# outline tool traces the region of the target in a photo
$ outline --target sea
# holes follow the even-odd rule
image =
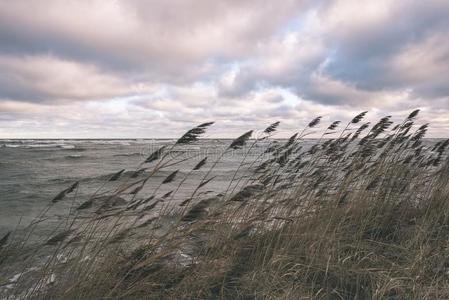
[[[44,211],[58,193],[79,181],[79,188],[67,198],[53,206],[46,214],[46,226],[40,226],[36,234],[48,235],[52,229],[52,220],[56,224],[81,203],[93,194],[104,195],[116,189],[118,185],[137,179],[129,178],[138,168],[149,168],[140,175],[142,179],[156,163],[142,164],[149,155],[163,146],[173,145],[176,140],[166,139],[63,139],[56,140],[30,139],[23,140],[15,139],[0,139],[0,237],[8,232],[25,227]],[[174,147],[167,158],[171,162],[151,177],[143,190],[139,192],[139,197],[147,197],[154,194],[158,197],[175,190],[181,181],[183,182],[179,189],[169,197],[170,201],[181,202],[189,197],[203,177],[214,178],[200,190],[204,193],[218,193],[228,191],[230,178],[245,178],[256,165],[251,163],[256,160],[264,160],[263,155],[270,142],[263,141],[253,145],[250,141],[244,149],[224,152],[232,141],[224,139],[202,139],[192,144]],[[198,171],[191,171],[195,164],[207,156],[207,164]],[[168,184],[160,183],[175,170],[179,170],[174,181]],[[118,182],[108,182],[109,177],[121,170],[125,171]],[[305,148],[316,143],[315,139],[307,139],[302,142]],[[440,139],[425,139],[428,145],[435,143]],[[214,165],[212,172],[207,173],[212,165]]]
[[[78,190],[53,207],[47,214],[49,218],[53,218],[56,223],[68,213],[94,193],[101,194],[115,189],[120,182],[107,182],[114,173],[124,169],[121,181],[131,181],[130,175],[140,168],[148,168],[147,173],[143,172],[141,176],[146,176],[156,162],[149,164],[141,164],[149,155],[164,145],[172,145],[175,140],[165,139],[154,140],[146,139],[116,139],[92,140],[72,139],[50,140],[34,139],[21,140],[0,140],[0,237],[7,232],[26,226],[36,218],[48,205],[57,194],[76,182],[80,182]],[[265,147],[259,143],[252,147],[248,156],[248,148],[223,153],[232,140],[204,139],[189,145],[175,146],[166,159],[172,162],[155,174],[140,193],[139,197],[148,197],[157,189],[157,197],[176,189],[179,183],[188,175],[183,184],[170,200],[175,201],[182,201],[189,197],[194,189],[215,161],[219,160],[207,178],[214,177],[201,191],[218,193],[227,189],[230,181],[243,159],[246,163],[239,170],[238,177],[242,175],[254,159],[262,157]],[[175,170],[179,170],[174,181],[169,184],[160,185],[162,181]],[[207,156],[207,164],[199,170],[190,172],[194,165]]]

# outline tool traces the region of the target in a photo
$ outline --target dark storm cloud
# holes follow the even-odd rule
[[[449,67],[449,45],[446,41],[449,36],[449,3],[445,1],[398,1],[385,13],[385,17],[373,22],[351,24],[350,20],[344,21],[342,25],[331,28],[327,34],[336,51],[325,71],[335,78],[354,83],[360,88],[369,90],[388,89],[397,89],[410,87],[420,83],[415,81],[410,77],[408,72],[421,72],[420,68],[428,68],[427,64],[417,65],[415,70],[402,70],[395,64],[395,60],[404,52],[413,47],[417,50],[421,47],[425,47],[428,40],[434,40],[432,47],[440,48],[439,53],[432,58]],[[447,82],[443,82],[436,76],[428,77],[428,84],[436,86],[437,81],[447,86]],[[430,95],[426,93],[426,88],[415,90],[419,96],[431,96],[436,90],[429,88]],[[432,52],[422,53],[429,56],[435,54],[433,49],[424,49]],[[327,18],[330,8],[322,13],[323,18]],[[409,57],[411,61],[417,57]]]

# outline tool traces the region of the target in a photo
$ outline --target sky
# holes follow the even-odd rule
[[[215,121],[207,137],[234,137],[250,129],[262,130],[272,122],[281,121],[279,136],[283,137],[301,129],[314,117],[323,115],[322,128],[335,120],[347,121],[361,111],[368,110],[367,120],[375,121],[386,115],[392,115],[394,121],[399,121],[416,108],[421,109],[419,123],[430,123],[429,137],[449,137],[449,0],[333,0],[293,0],[273,1],[245,0],[21,0],[0,0],[0,138],[158,138],[179,136],[186,130],[202,122]]]

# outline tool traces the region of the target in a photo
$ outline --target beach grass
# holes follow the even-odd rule
[[[111,174],[91,197],[76,206],[77,191],[83,183],[75,182],[50,199],[48,205],[20,235],[14,232],[0,238],[0,267],[6,267],[19,258],[24,262],[18,278],[5,290],[6,296],[36,299],[449,299],[449,162],[447,154],[449,139],[431,143],[424,139],[429,124],[415,124],[419,111],[415,110],[397,125],[393,123],[390,116],[383,117],[375,124],[364,123],[366,111],[345,122],[336,121],[325,126],[320,137],[309,147],[304,146],[308,134],[319,131],[321,117],[315,118],[287,140],[273,140],[281,123],[276,122],[259,131],[247,131],[229,143],[218,157],[189,157],[194,166],[188,173],[182,173],[175,169],[162,179],[156,175],[169,166],[174,168],[186,159],[172,153],[179,147],[196,143],[207,130],[212,130],[212,122],[203,123],[193,128],[171,144],[163,146],[149,155],[126,178],[124,169]],[[73,201],[73,209],[48,238],[30,251],[30,240],[34,230],[52,208],[63,201]],[[231,151],[241,151],[241,163],[229,177],[224,191],[213,193],[207,186],[215,179],[214,170]],[[29,267],[43,248],[48,253],[40,267],[30,277]],[[160,180],[150,194],[143,194],[145,185],[152,180]],[[175,202],[175,195],[189,186],[190,196]],[[265,149],[256,156],[250,154],[261,143]],[[201,171],[202,176],[192,176]]]

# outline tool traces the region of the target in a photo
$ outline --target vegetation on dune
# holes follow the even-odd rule
[[[304,147],[304,139],[320,125],[321,117],[314,119],[284,142],[272,141],[280,122],[272,124],[255,137],[253,131],[248,131],[231,142],[216,160],[205,157],[192,157],[192,171],[185,174],[176,169],[163,178],[155,177],[160,171],[186,160],[174,152],[179,146],[195,143],[213,123],[204,123],[190,130],[171,145],[166,145],[151,154],[125,179],[125,169],[111,175],[102,187],[68,216],[54,234],[42,243],[42,247],[52,247],[52,253],[30,282],[21,276],[7,292],[9,296],[43,299],[353,299],[449,299],[449,160],[447,154],[449,139],[432,144],[424,140],[428,125],[416,126],[417,109],[399,124],[394,124],[388,115],[372,126],[363,122],[366,112],[361,113],[345,124],[338,121],[329,124],[312,146]],[[25,251],[27,242],[34,229],[53,206],[62,201],[75,201],[77,190],[81,184],[77,182],[58,194],[27,229],[27,233],[14,240],[14,232],[0,239],[0,268]],[[213,170],[230,151],[242,151],[241,163],[230,178],[224,192],[212,193],[205,188],[214,180]],[[189,184],[191,188],[193,173],[202,171],[189,197],[177,202],[173,197]],[[141,194],[148,180],[159,180],[161,184],[149,195]],[[251,151],[260,143],[267,145],[263,153],[253,156]],[[37,251],[22,256],[30,262]],[[172,186],[169,192],[159,192],[161,186]],[[240,169],[249,169],[250,173],[241,174]],[[96,203],[100,197],[104,200],[100,206]]]

